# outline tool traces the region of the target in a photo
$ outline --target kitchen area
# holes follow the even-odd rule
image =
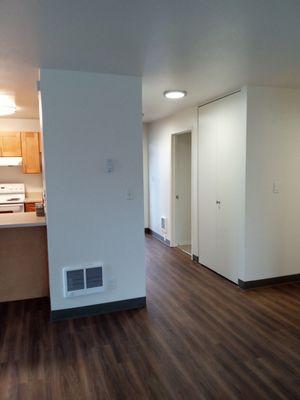
[[[14,120],[7,120],[0,118],[0,266],[1,270],[0,279],[0,302],[19,300],[49,296],[48,271],[47,240],[46,221],[44,207],[44,194],[42,170],[42,139],[39,130],[30,131],[25,128],[37,128],[38,121]]]

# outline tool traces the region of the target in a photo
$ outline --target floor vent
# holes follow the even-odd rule
[[[63,270],[64,292],[64,297],[71,297],[91,294],[92,293],[96,293],[104,291],[103,266],[101,265],[91,265],[93,266],[77,267],[65,267]]]

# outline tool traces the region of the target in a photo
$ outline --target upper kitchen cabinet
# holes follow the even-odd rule
[[[41,173],[41,162],[40,151],[39,132],[21,132],[21,137],[22,159],[23,173],[30,174]]]
[[[21,137],[20,132],[0,132],[0,156],[5,157],[19,157],[22,155],[21,144]]]

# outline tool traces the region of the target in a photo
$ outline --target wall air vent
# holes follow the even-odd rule
[[[103,267],[102,265],[89,265],[91,266],[77,267],[67,267],[63,268],[63,272],[64,294],[65,297],[71,297],[91,294],[101,292],[105,290],[104,284]]]
[[[66,275],[67,287],[68,292],[78,291],[79,290],[83,290],[84,288],[84,271],[83,269],[80,269],[76,270],[72,270],[66,271]]]
[[[166,217],[162,216],[161,217],[161,223],[160,225],[162,232],[166,233],[167,231],[167,221]]]
[[[91,268],[87,268],[86,271],[86,286],[88,289],[91,288],[101,287],[103,286],[103,282],[102,267],[95,267]]]

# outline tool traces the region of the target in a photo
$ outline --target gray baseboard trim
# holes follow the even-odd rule
[[[147,233],[149,234],[160,241],[166,245],[170,247],[170,240],[166,239],[166,241],[163,236],[153,231],[149,228],[147,228]]]
[[[198,263],[199,263],[199,257],[193,254],[192,257],[193,261],[194,261]]]
[[[146,306],[146,297],[139,297],[141,298],[136,298],[119,301],[112,302],[81,307],[71,308],[51,311],[51,321],[58,321],[83,317],[97,316],[98,315],[120,311],[142,308]]]
[[[240,279],[238,280],[238,284],[240,288],[244,289],[248,289],[267,286],[276,285],[274,284],[290,283],[298,281],[300,281],[300,274],[296,274],[292,275],[284,276],[271,278],[249,281],[244,281]]]

